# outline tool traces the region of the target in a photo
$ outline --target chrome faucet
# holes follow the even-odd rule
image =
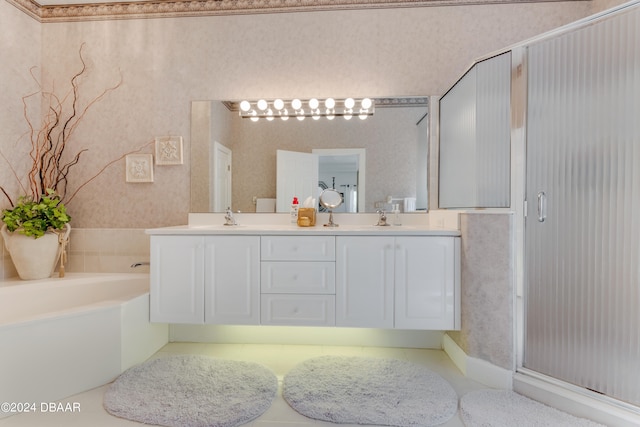
[[[223,225],[230,226],[237,225],[236,221],[230,208],[229,206],[226,211],[225,218],[225,224]]]
[[[379,213],[378,224],[377,222],[376,226],[389,226],[389,224],[385,221],[387,221],[387,217],[385,211],[383,210],[377,210],[378,215]]]
[[[136,268],[142,266],[149,266],[150,264],[150,262],[137,262],[133,264],[132,263],[131,268]]]

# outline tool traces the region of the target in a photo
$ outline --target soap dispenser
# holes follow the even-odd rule
[[[393,225],[396,226],[400,226],[401,224],[400,215],[399,204],[394,204],[393,207],[392,213],[393,221]]]
[[[297,224],[298,216],[299,202],[297,197],[294,197],[291,205],[290,216],[291,223]]]

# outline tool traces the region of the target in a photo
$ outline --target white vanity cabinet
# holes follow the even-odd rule
[[[151,322],[202,324],[206,323],[217,324],[260,324],[260,314],[259,289],[260,285],[260,236],[201,236],[155,235],[151,238],[151,289]]]
[[[459,259],[460,245],[458,237],[384,236],[338,236],[336,240],[337,255],[336,268],[336,326],[408,329],[428,329],[443,330],[460,329],[459,298]]]
[[[268,325],[331,326],[335,324],[335,236],[261,236],[261,324]]]
[[[351,327],[394,328],[393,309],[394,287],[394,237],[384,236],[338,236],[336,244],[337,259],[336,264],[336,325]]]
[[[260,325],[260,236],[225,236],[206,236],[205,241],[205,275],[204,301],[205,309],[205,324],[215,324]]]
[[[150,272],[150,321],[155,322],[200,324],[204,322],[204,236],[175,236],[151,235]]]
[[[460,324],[460,238],[446,237],[395,237],[395,261],[394,328],[401,329],[459,330]]]
[[[372,227],[300,228],[287,225],[280,228],[240,227],[173,227],[151,231],[151,281],[150,294],[152,322],[197,324],[319,326],[355,327],[389,329],[453,330],[460,328],[460,236],[456,230],[437,230],[406,227]]]

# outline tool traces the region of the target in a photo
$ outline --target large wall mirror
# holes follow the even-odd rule
[[[511,53],[507,52],[476,63],[440,100],[439,147],[439,208],[502,208],[510,206],[511,126]]]
[[[316,156],[319,176],[316,189],[319,193],[324,187],[335,188],[345,196],[345,203],[341,205],[342,212],[374,212],[379,209],[390,210],[393,204],[399,204],[401,210],[423,212],[427,210],[428,197],[427,191],[429,131],[428,108],[429,96],[376,99],[375,114],[364,120],[355,117],[350,120],[338,117],[332,120],[322,119],[257,121],[241,118],[235,108],[238,103],[225,101],[192,101],[191,128],[191,212],[223,212],[229,204],[234,212],[289,212],[290,200],[278,207],[278,176],[282,176],[282,166],[278,166],[279,153],[310,155]],[[281,165],[292,165],[291,161],[280,161]],[[279,178],[287,181],[293,178]]]

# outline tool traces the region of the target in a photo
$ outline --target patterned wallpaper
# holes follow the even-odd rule
[[[513,370],[515,366],[514,326],[515,320],[513,304],[515,293],[513,281],[513,216],[509,214],[489,214],[478,212],[460,214],[462,239],[461,256],[461,282],[462,293],[461,297],[462,323],[460,331],[449,331],[448,334],[467,355],[484,360],[508,370]]]
[[[86,116],[74,136],[77,149],[88,148],[70,179],[74,187],[89,179],[109,161],[153,141],[156,136],[183,136],[185,153],[190,153],[190,100],[292,97],[440,95],[462,74],[475,58],[591,14],[592,3],[585,1],[443,7],[321,11],[311,12],[149,19],[106,20],[40,24],[7,2],[0,3],[0,27],[3,35],[0,53],[8,67],[0,68],[0,80],[7,89],[2,91],[3,113],[0,117],[0,149],[19,172],[28,158],[24,145],[13,145],[27,129],[21,117],[21,97],[37,87],[29,78],[29,67],[40,64],[40,48],[44,87],[66,93],[70,76],[79,69],[78,48],[83,43],[89,71],[81,86],[87,96],[96,95],[122,78],[122,86],[99,101]],[[124,160],[120,160],[82,189],[68,207],[75,228],[144,228],[186,223],[189,209],[190,160],[187,154],[182,165],[155,166],[153,183],[126,183]],[[15,195],[19,192],[9,168],[4,163],[0,170],[0,183]],[[141,152],[153,154],[153,145],[147,145]]]

